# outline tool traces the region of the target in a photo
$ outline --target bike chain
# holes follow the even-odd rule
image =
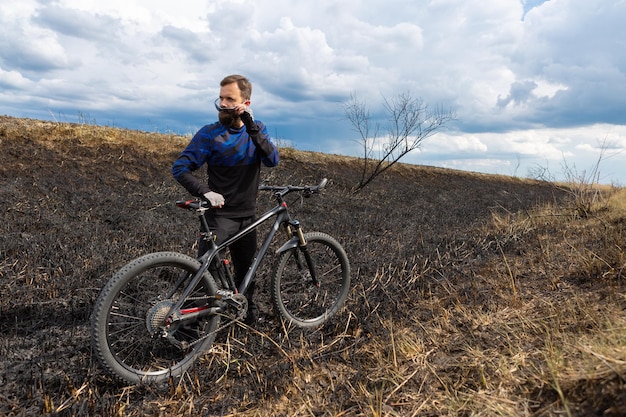
[[[187,342],[187,347],[192,347],[206,339],[213,334],[215,334],[224,329],[230,326],[236,322],[241,322],[244,314],[243,311],[235,318],[232,318],[232,316],[225,314],[218,315],[222,317],[227,317],[231,318],[231,320],[215,329],[214,331],[210,332],[203,336],[192,342]],[[186,299],[190,300],[199,301],[205,301],[214,300],[218,299],[214,296],[210,297],[190,297]],[[239,294],[234,294],[232,295],[228,295],[227,297],[233,298],[233,296],[237,296]],[[247,299],[243,296],[242,296],[246,303],[247,305]]]

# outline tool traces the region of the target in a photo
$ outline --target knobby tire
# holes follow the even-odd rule
[[[288,323],[301,327],[315,327],[321,325],[336,314],[341,308],[345,302],[349,292],[350,278],[350,268],[348,258],[342,246],[333,238],[326,234],[318,232],[310,232],[305,234],[306,246],[312,261],[319,286],[315,285],[302,249],[298,247],[290,249],[282,254],[276,272],[271,281],[273,302],[276,309]]]
[[[91,335],[94,353],[105,370],[123,382],[133,384],[163,382],[172,377],[179,377],[193,365],[197,358],[212,346],[219,323],[219,315],[211,315],[190,323],[174,323],[171,334],[175,341],[185,341],[182,346],[160,335],[158,329],[163,325],[166,314],[201,265],[198,261],[186,255],[172,252],[159,252],[143,256],[132,261],[117,272],[103,288],[96,302],[92,316]],[[208,272],[203,275],[201,282],[183,308],[215,303],[216,284]],[[174,284],[184,278],[179,288],[174,288]]]

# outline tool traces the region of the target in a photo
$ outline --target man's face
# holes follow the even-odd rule
[[[241,125],[239,115],[232,110],[235,106],[247,102],[241,95],[241,92],[236,82],[222,86],[220,89],[219,103],[220,107],[226,110],[218,112],[218,116],[220,123],[227,127],[233,126],[237,127]]]

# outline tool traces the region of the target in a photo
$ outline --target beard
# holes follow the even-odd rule
[[[240,116],[235,114],[234,112],[222,111],[221,110],[218,114],[218,118],[220,123],[226,127],[231,127],[237,125],[240,119]]]

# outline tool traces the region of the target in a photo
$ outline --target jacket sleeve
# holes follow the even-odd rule
[[[210,187],[200,181],[190,172],[183,172],[177,177],[175,177],[177,180],[191,195],[199,197],[208,192],[211,191]]]
[[[262,162],[269,167],[274,167],[278,165],[279,161],[279,152],[271,140],[271,139],[264,124],[259,121],[254,122],[258,126],[258,130],[251,132],[253,133],[248,132],[250,137],[261,157]]]
[[[203,165],[210,151],[206,144],[206,135],[203,135],[201,129],[194,137],[186,148],[182,152],[178,158],[174,163],[171,170],[174,178],[193,196],[200,196],[209,191],[211,191],[209,186],[198,179],[191,173]]]

